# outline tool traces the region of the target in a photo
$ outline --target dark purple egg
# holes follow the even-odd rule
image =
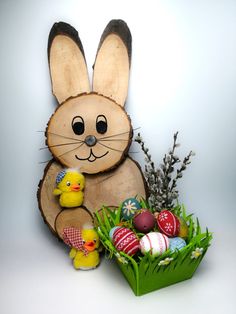
[[[154,215],[147,209],[143,209],[133,217],[133,224],[135,228],[136,229],[140,232],[145,233],[147,233],[153,229],[156,221]]]

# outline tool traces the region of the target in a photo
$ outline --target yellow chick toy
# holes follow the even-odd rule
[[[99,265],[100,260],[99,259],[98,246],[99,248],[99,237],[97,233],[93,228],[94,227],[85,228],[81,230],[73,227],[67,227],[69,228],[64,228],[63,233],[63,238],[65,243],[72,247],[72,248],[69,254],[70,258],[73,259],[73,264],[75,269],[87,270],[95,268]]]
[[[76,169],[64,169],[58,173],[56,180],[57,188],[54,189],[53,194],[57,196],[58,195],[60,195],[59,202],[62,207],[70,208],[72,207],[76,207],[82,205],[84,193],[82,192],[84,188],[85,184],[85,179],[83,175]]]

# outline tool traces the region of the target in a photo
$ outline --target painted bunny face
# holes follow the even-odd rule
[[[56,159],[58,159],[61,163],[67,167],[80,167],[80,170],[85,173],[95,173],[104,171],[119,163],[122,159],[129,147],[132,134],[130,121],[123,108],[111,100],[103,96],[95,94],[88,94],[69,99],[68,101],[58,108],[56,112],[52,117],[48,125],[47,134],[47,143]]]
[[[61,22],[54,24],[49,35],[48,54],[53,93],[56,97],[60,105],[50,119],[46,133],[48,147],[55,158],[63,165],[67,167],[79,167],[83,173],[94,174],[108,170],[119,164],[124,158],[130,146],[132,135],[132,129],[129,118],[123,108],[127,96],[131,49],[131,36],[127,26],[122,20],[113,20],[107,26],[101,38],[94,66],[92,87],[91,91],[82,44],[75,29],[69,25]]]

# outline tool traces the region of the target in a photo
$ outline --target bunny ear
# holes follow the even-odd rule
[[[81,93],[90,92],[90,87],[86,63],[82,44],[78,35],[78,33],[73,27],[68,24],[63,22],[59,22],[54,24],[50,32],[48,42],[48,56],[51,78],[53,92],[59,103],[61,103],[71,96],[75,96]]]
[[[127,97],[130,65],[131,59],[131,44],[132,40],[130,31],[126,23],[121,20],[111,20],[103,32],[100,42],[94,66],[93,81],[93,91],[113,99],[119,104],[123,106]]]

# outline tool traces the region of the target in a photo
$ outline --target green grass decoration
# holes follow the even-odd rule
[[[139,296],[144,294],[170,285],[187,279],[191,278],[202,260],[209,246],[212,238],[212,234],[206,228],[206,232],[202,233],[198,218],[194,220],[193,215],[187,215],[186,210],[184,206],[177,205],[172,211],[175,215],[180,216],[187,222],[189,230],[188,238],[186,239],[187,245],[183,248],[174,252],[167,251],[163,254],[159,256],[153,256],[148,253],[145,255],[137,254],[131,257],[122,252],[118,252],[112,243],[109,237],[109,233],[110,229],[124,222],[122,221],[121,214],[121,205],[118,209],[114,210],[104,206],[101,210],[96,212],[95,214],[97,226],[97,231],[100,237],[101,241],[105,248],[109,258],[115,258],[118,265],[131,287],[135,295]],[[147,202],[142,198],[141,203],[142,206],[147,208],[148,206]],[[125,226],[133,230],[132,221],[129,221]],[[141,238],[142,234],[136,234]],[[166,266],[162,264],[166,262]]]

